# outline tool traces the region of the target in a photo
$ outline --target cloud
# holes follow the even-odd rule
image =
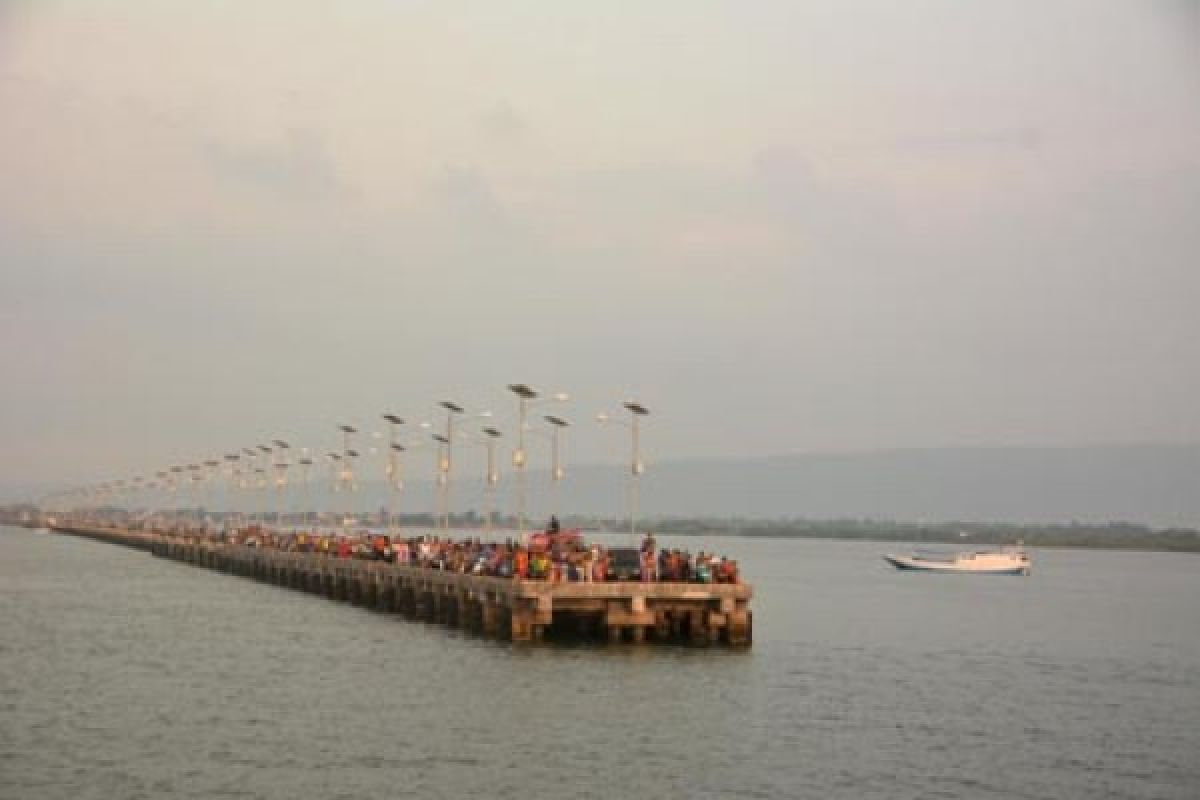
[[[312,129],[293,128],[280,141],[272,144],[242,145],[208,138],[201,143],[200,152],[204,161],[215,176],[261,189],[283,198],[295,200],[313,200],[334,195],[344,196],[352,193],[320,135]]]

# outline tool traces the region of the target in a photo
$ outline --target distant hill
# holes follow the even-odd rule
[[[1200,446],[1141,446],[970,448],[886,451],[854,454],[800,455],[734,460],[686,460],[651,463],[642,479],[641,506],[644,516],[840,519],[857,518],[909,521],[950,521],[1009,522],[1022,524],[1125,521],[1157,527],[1200,527]],[[557,508],[585,515],[621,517],[627,508],[626,470],[612,465],[570,465]],[[546,473],[530,470],[528,507],[532,515],[549,510]],[[483,508],[480,483],[463,478],[456,482],[454,508]],[[415,484],[405,496],[408,508],[431,508],[431,487]],[[368,488],[367,503],[383,501],[382,485]],[[510,497],[499,497],[499,508],[512,512]]]
[[[1123,521],[1159,527],[1200,527],[1200,446],[1139,445],[1082,447],[992,447],[881,451],[872,453],[799,455],[730,460],[686,460],[651,463],[642,481],[642,511],[645,516],[839,519],[844,518],[929,522],[948,521],[1009,522],[1020,524]],[[623,516],[627,509],[625,471],[614,465],[569,465],[557,509],[590,516]],[[485,507],[479,478],[456,475],[453,504],[456,511]],[[528,507],[532,518],[539,519],[550,510],[547,473],[530,469]],[[433,506],[431,485],[414,480],[403,496],[403,509],[427,511]],[[380,483],[364,483],[354,502],[359,510],[378,508],[384,501],[384,487]],[[498,501],[500,510],[513,512],[511,475],[506,474]],[[329,494],[314,493],[324,507],[331,507]]]
[[[1200,446],[1146,446],[1071,448],[969,448],[891,451],[859,454],[787,456],[745,461],[677,462],[658,465],[646,476],[644,508],[650,513],[766,517],[793,516],[827,519],[843,517],[918,521],[957,520],[1030,523],[1130,521],[1158,527],[1200,526]]]

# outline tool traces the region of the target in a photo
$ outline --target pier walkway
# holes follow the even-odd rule
[[[385,612],[398,612],[409,618],[453,626],[487,637],[518,642],[572,638],[606,638],[611,642],[680,642],[748,647],[752,640],[751,586],[744,584],[710,584],[624,581],[616,582],[555,582],[494,577],[305,553],[285,552],[150,532],[98,527],[60,526],[53,531],[149,551],[154,555],[312,593]]]

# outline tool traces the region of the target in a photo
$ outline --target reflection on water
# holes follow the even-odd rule
[[[1103,796],[1193,798],[1200,795],[1200,643],[1194,616],[1200,605],[1200,559],[1194,556],[1037,551],[1033,578],[915,575],[893,571],[877,557],[887,546],[858,543],[659,539],[664,546],[702,547],[738,556],[756,588],[754,650],[586,645],[513,647],[85,540],[0,530],[0,798],[219,796],[302,798],[407,796],[422,797],[887,797],[970,796],[1076,798]]]

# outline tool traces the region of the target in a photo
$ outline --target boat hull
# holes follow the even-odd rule
[[[1030,574],[1030,564],[1016,562],[994,563],[965,563],[957,561],[937,561],[915,557],[884,555],[883,559],[899,570],[944,573],[1002,575],[1021,576]]]

